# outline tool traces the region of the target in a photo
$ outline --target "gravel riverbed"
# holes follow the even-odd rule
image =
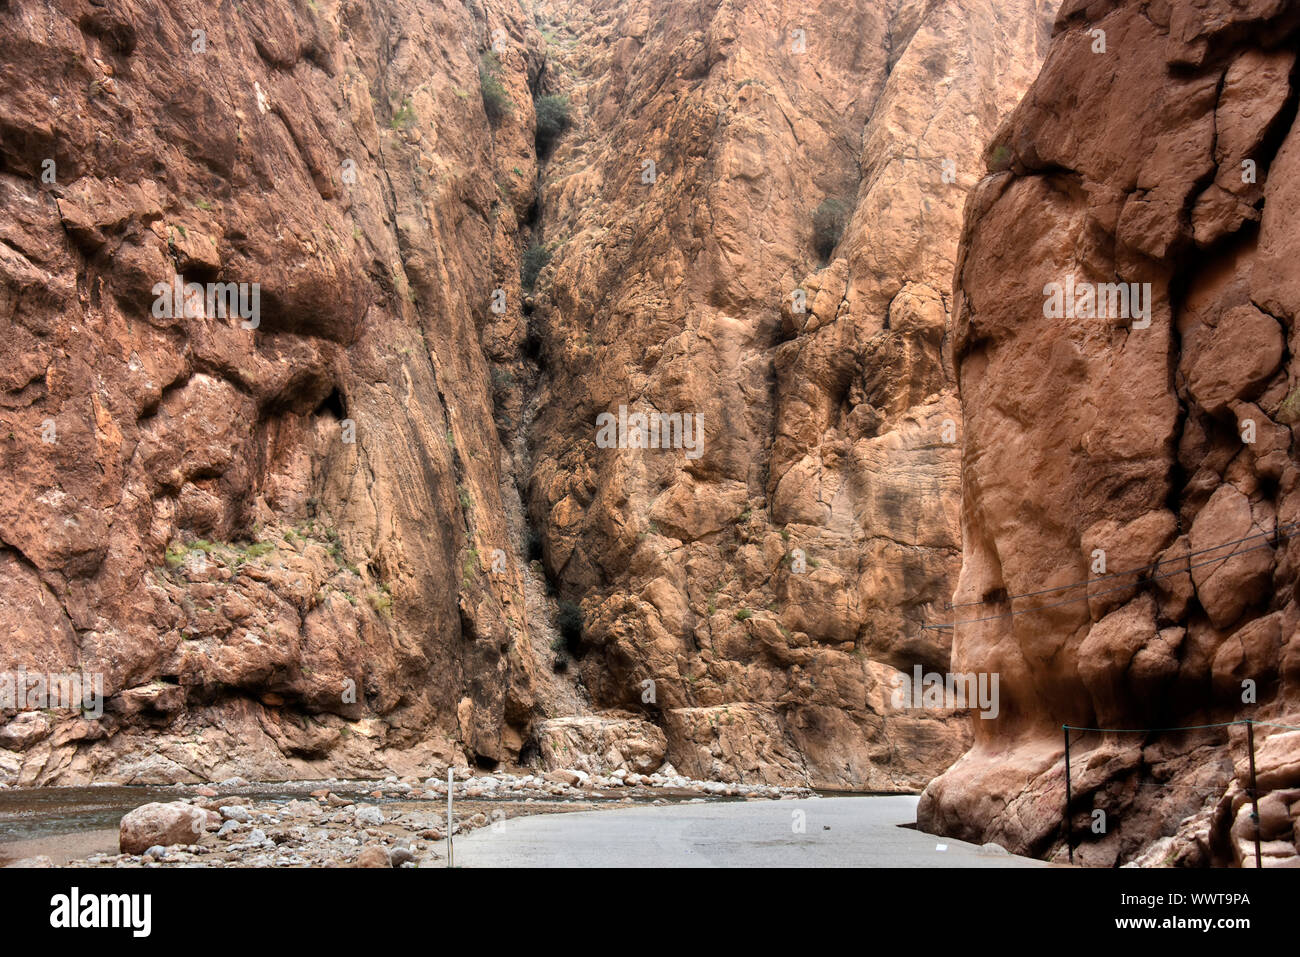
[[[11,867],[422,867],[447,865],[447,780],[390,777],[380,781],[335,780],[255,784],[237,778],[211,784],[150,788],[139,806],[123,814],[119,830],[110,829],[114,812],[98,828],[58,829],[0,845],[0,861]],[[729,800],[778,800],[815,796],[809,789],[690,780],[672,773],[592,775],[579,771],[474,774],[459,768],[453,785],[453,836],[484,827],[508,829],[512,818],[643,804]],[[40,789],[47,805],[54,789]],[[9,788],[9,799],[22,792]]]

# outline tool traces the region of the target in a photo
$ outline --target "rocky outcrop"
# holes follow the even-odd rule
[[[574,769],[590,774],[603,775],[617,771],[651,773],[663,765],[666,749],[665,734],[655,725],[631,716],[606,715],[554,718],[537,724],[536,733],[543,765],[551,771]]]
[[[528,499],[548,575],[582,614],[575,664],[596,706],[636,711],[662,723],[672,763],[684,772],[741,781],[808,782],[837,788],[918,787],[965,747],[965,731],[947,715],[893,707],[890,684],[916,664],[947,670],[947,636],[920,626],[941,614],[958,566],[958,410],[943,358],[949,289],[965,191],[979,179],[978,151],[1030,81],[1046,39],[1045,3],[846,4],[827,9],[774,1],[737,5],[636,0],[618,5],[539,2],[538,19],[552,56],[545,89],[569,97],[573,125],[545,163],[534,242],[546,264],[523,308],[541,364]],[[645,423],[650,440],[636,448],[636,415],[681,418]]]
[[[1060,9],[1043,71],[985,153],[989,174],[969,198],[956,283],[954,355],[964,423],[961,574],[955,594],[954,667],[1001,675],[1001,713],[994,722],[975,722],[975,747],[926,789],[919,811],[922,827],[1061,861],[1066,855],[1062,726],[1124,728],[1225,725],[1178,733],[1123,734],[1072,732],[1073,836],[1082,863],[1254,863],[1246,737],[1245,718],[1264,723],[1253,729],[1267,843],[1265,866],[1300,864],[1288,827],[1300,782],[1296,736],[1280,726],[1300,726],[1300,612],[1295,601],[1300,478],[1293,448],[1299,371],[1293,346],[1300,295],[1296,269],[1296,51],[1300,11],[1285,2],[1069,2]]]
[[[254,2],[231,11],[208,2],[16,2],[0,6],[0,168],[0,313],[4,326],[0,416],[0,671],[101,673],[108,711],[100,721],[65,721],[49,736],[6,728],[0,759],[5,779],[26,784],[101,779],[148,782],[414,769],[447,762],[512,760],[556,691],[532,644],[518,557],[510,546],[489,373],[478,330],[501,271],[517,270],[517,252],[500,264],[530,190],[502,185],[500,169],[535,170],[529,81],[541,68],[540,38],[517,4]],[[505,40],[495,70],[515,109],[489,123],[479,65],[497,30]],[[213,283],[245,284],[244,312],[230,308]]]
[[[944,349],[963,197],[982,174],[978,153],[1033,77],[1046,44],[1049,0],[856,1],[823,10],[784,2],[538,0],[537,4],[266,0],[241,4],[10,0],[0,13],[0,255],[0,500],[0,670],[102,675],[104,716],[0,717],[0,780],[25,784],[424,774],[437,765],[530,763],[558,739],[591,745],[579,763],[603,768],[630,738],[687,772],[728,781],[880,788],[917,788],[962,752],[970,736],[952,711],[898,708],[890,691],[902,671],[948,668],[947,635],[919,627],[941,613],[958,569],[959,414]],[[668,414],[679,448],[605,448],[597,416]],[[600,733],[549,736],[558,718],[592,719]],[[1230,218],[1239,195],[1227,188],[1211,206]]]

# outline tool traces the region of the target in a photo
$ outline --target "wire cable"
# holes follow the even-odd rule
[[[1117,728],[1097,728],[1063,725],[1061,726],[1063,730],[1076,730],[1088,732],[1136,733],[1169,732],[1187,730],[1196,730],[1223,727],[1228,727],[1241,724],[1251,723],[1251,719],[1240,719],[1228,722],[1191,726],[1154,728],[1123,729]]]
[[[940,630],[953,628],[959,625],[1004,619],[1046,610],[1138,587],[1144,582],[1153,582],[1184,574],[1189,574],[1192,569],[1211,564],[1225,562],[1233,557],[1250,553],[1261,548],[1267,548],[1296,536],[1300,531],[1283,536],[1278,534],[1272,541],[1246,549],[1232,552],[1227,555],[1197,563],[1191,563],[1185,568],[1162,575],[1151,576],[1132,583],[1085,594],[1081,596],[997,615],[985,616],[937,625],[923,624],[923,630]]]
[[[1072,583],[1009,596],[1000,600],[1011,601],[1019,598],[1030,597],[1070,589],[1118,577],[1123,577],[1156,568],[1162,565],[1180,561],[1236,544],[1240,544],[1262,536],[1273,537],[1278,541],[1282,529],[1291,529],[1300,526],[1300,521],[1277,525],[1272,532],[1261,532],[1236,540],[1189,552],[1183,555],[1162,559],[1147,565],[1121,572],[1110,573],[1078,581]],[[945,602],[945,610],[991,603],[987,599],[957,603]]]

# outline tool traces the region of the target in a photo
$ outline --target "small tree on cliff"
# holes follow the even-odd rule
[[[568,126],[570,119],[568,97],[561,95],[544,95],[535,100],[536,120],[536,146],[539,153],[545,152]]]
[[[814,244],[818,255],[823,261],[828,260],[843,233],[849,214],[849,206],[839,199],[828,198],[817,207],[813,215]]]
[[[527,292],[531,292],[541,271],[549,263],[552,253],[544,244],[533,244],[525,250],[521,259],[521,286]]]
[[[508,93],[500,80],[501,64],[495,53],[487,50],[480,58],[479,72],[482,97],[484,108],[490,122],[495,125],[513,112],[513,105]]]
[[[576,657],[579,651],[583,634],[583,616],[581,608],[574,602],[567,600],[562,600],[559,604],[556,625],[566,648],[571,655]]]

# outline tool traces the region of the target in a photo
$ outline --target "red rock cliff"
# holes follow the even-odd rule
[[[974,748],[927,789],[920,806],[923,826],[1060,860],[1065,857],[1063,726],[1145,728],[1253,720],[1300,727],[1300,611],[1296,599],[1300,478],[1294,451],[1300,375],[1293,346],[1300,304],[1295,53],[1300,6],[1284,2],[1072,2],[1061,8],[1045,67],[986,153],[990,174],[969,199],[957,276],[954,350],[964,423],[961,575],[955,597],[954,668],[1001,674],[1001,716],[975,723]],[[1243,725],[1177,733],[1125,734],[1074,732],[1071,744],[1078,859],[1090,864],[1254,862]],[[1256,729],[1266,865],[1297,864],[1292,822],[1300,808],[1300,732],[1264,725]],[[1052,284],[1074,284],[1076,307],[1064,315],[1048,304]],[[1108,307],[1089,312],[1082,297],[1086,286]],[[1134,284],[1126,313],[1114,283]],[[1133,291],[1147,297],[1133,316]]]
[[[984,175],[979,153],[1035,75],[1048,38],[1049,0],[762,2],[252,0],[235,6],[194,0],[0,0],[0,473],[0,669],[102,672],[109,701],[103,721],[8,713],[0,737],[0,779],[28,784],[414,772],[448,762],[559,761],[583,740],[699,776],[876,788],[919,787],[969,744],[963,718],[893,708],[887,686],[900,669],[948,667],[948,636],[920,630],[952,592],[958,567],[959,408],[943,356],[964,195]],[[600,447],[596,418],[619,408],[701,417],[701,453]],[[176,281],[258,285],[257,321],[154,306]]]

